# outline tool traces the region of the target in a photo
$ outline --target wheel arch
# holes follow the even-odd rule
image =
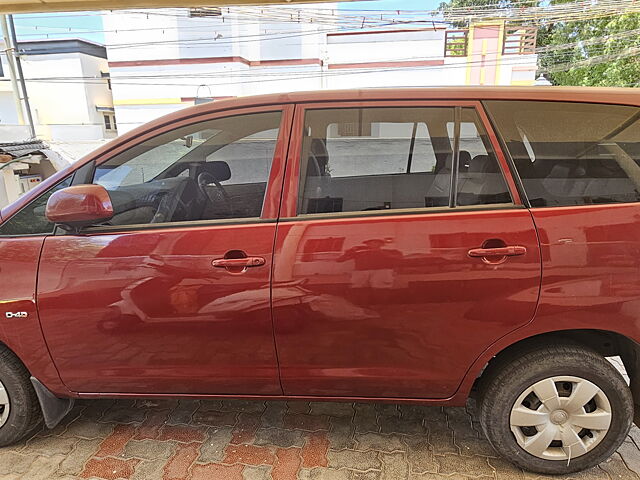
[[[484,363],[474,380],[471,389],[471,396],[475,393],[482,382],[490,377],[505,362],[528,351],[551,344],[567,344],[578,345],[592,350],[605,357],[620,356],[630,381],[630,387],[635,406],[634,424],[640,425],[640,344],[628,337],[613,331],[593,329],[570,329],[539,333],[520,339],[503,347],[496,352]]]

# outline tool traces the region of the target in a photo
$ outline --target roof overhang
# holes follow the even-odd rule
[[[194,0],[0,0],[0,14],[70,11],[85,11],[142,8],[187,7],[217,6],[287,4],[296,3],[318,3],[327,0],[209,0],[205,2]]]

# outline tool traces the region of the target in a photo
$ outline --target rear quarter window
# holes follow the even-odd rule
[[[512,159],[532,207],[623,203],[640,201],[640,108],[630,106],[564,102],[524,101],[487,101],[485,104]]]

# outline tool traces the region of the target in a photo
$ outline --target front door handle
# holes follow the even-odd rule
[[[264,265],[266,262],[263,257],[243,257],[241,258],[227,258],[217,259],[212,261],[212,266],[220,268],[231,268],[235,269],[238,268],[243,269],[249,267],[255,267]]]
[[[507,246],[491,248],[478,248],[472,249],[467,252],[470,257],[498,257],[517,256],[524,255],[527,250],[525,246]]]

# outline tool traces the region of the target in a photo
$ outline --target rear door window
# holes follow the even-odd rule
[[[372,107],[368,108],[345,108],[311,109],[306,112],[302,148],[298,214],[309,214],[414,209],[420,208],[495,204],[512,202],[507,186],[474,108],[444,107]],[[451,195],[452,175],[457,170],[456,194],[457,200]],[[454,157],[458,164],[454,170]]]
[[[486,105],[513,160],[531,205],[535,207],[620,203],[640,201],[640,111],[639,107],[582,103],[527,101],[486,101]]]

